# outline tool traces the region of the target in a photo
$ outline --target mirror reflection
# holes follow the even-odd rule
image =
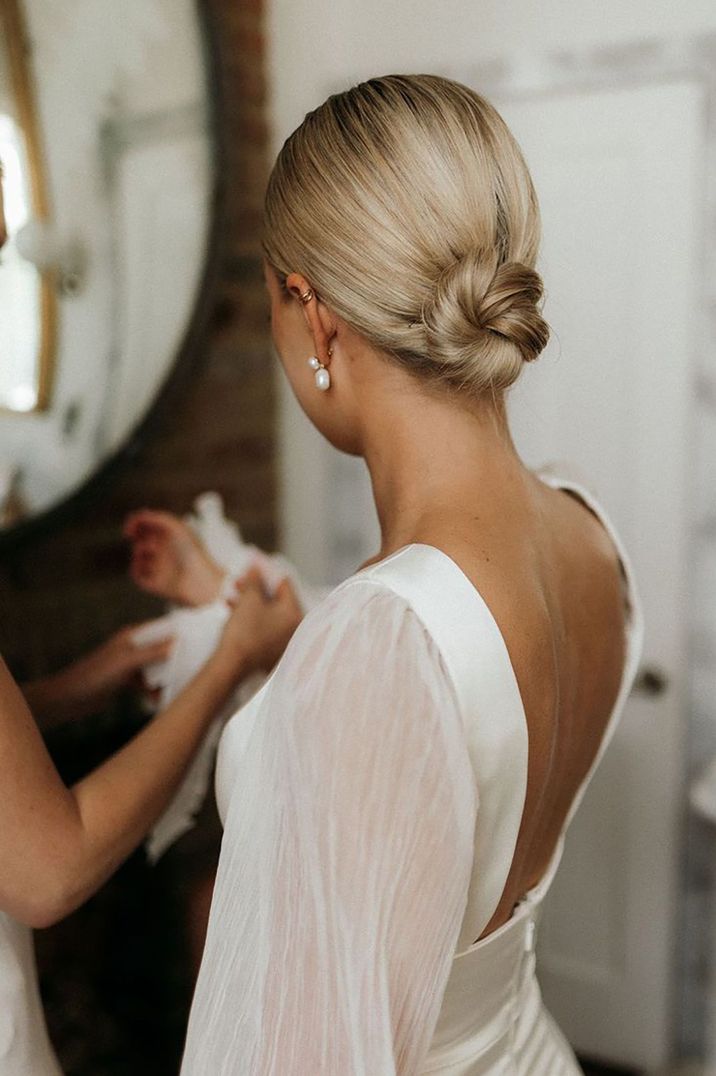
[[[23,235],[42,225],[46,216],[45,188],[30,78],[25,56],[25,35],[20,11],[15,0],[2,0],[0,11],[0,165],[2,172],[5,225],[8,237],[0,264],[0,357],[0,409],[15,412],[27,412],[46,406],[52,363],[54,299],[51,283],[22,252]]]
[[[125,442],[145,416],[169,376],[190,322],[204,269],[211,210],[212,156],[202,34],[194,4],[187,0],[124,3],[120,20],[109,0],[49,5],[41,0],[2,0],[3,45],[0,49],[0,155],[9,241],[0,271],[0,407],[0,519],[6,527],[44,512],[74,492]]]

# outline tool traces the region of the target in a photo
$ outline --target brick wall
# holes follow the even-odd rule
[[[127,553],[120,534],[121,521],[128,510],[147,504],[183,513],[199,491],[216,488],[224,497],[228,513],[239,522],[247,539],[272,549],[275,538],[275,405],[266,301],[261,276],[260,237],[261,205],[267,170],[267,119],[262,0],[203,0],[215,31],[224,104],[225,164],[225,251],[205,350],[172,415],[164,418],[137,456],[71,522],[3,557],[0,567],[0,650],[20,677],[38,675],[60,665],[109,634],[113,629],[157,612],[156,604],[135,592],[126,577]]]

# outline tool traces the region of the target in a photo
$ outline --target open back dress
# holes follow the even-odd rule
[[[565,832],[616,726],[634,677],[641,649],[641,616],[629,563],[614,530],[593,498],[577,484],[546,478],[551,485],[571,491],[601,520],[619,551],[627,589],[627,651],[619,692],[595,758],[573,802],[545,875],[515,906],[510,919],[478,942],[500,901],[513,859],[527,791],[528,731],[523,703],[504,639],[485,601],[455,562],[436,547],[415,543],[356,573],[305,618],[272,676],[257,696],[231,719],[222,737],[217,770],[217,796],[225,830],[203,961],[190,1019],[181,1076],[419,1076],[570,1076],[581,1071],[568,1044],[543,1006],[535,970],[535,933],[539,910],[560,861]]]

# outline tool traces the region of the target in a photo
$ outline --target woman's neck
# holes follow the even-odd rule
[[[476,402],[473,406],[449,393],[426,389],[407,374],[397,392],[377,392],[363,409],[363,452],[369,469],[381,530],[381,558],[414,541],[429,541],[431,535],[462,533],[506,503],[512,492],[524,489],[528,472],[517,455],[510,436],[503,402]]]

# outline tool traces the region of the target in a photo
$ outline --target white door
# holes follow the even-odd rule
[[[601,498],[624,539],[637,571],[646,619],[645,667],[656,671],[655,694],[633,693],[621,726],[570,830],[563,863],[546,907],[540,942],[540,977],[546,1002],[572,1043],[584,1053],[627,1066],[652,1070],[668,1058],[673,1033],[675,928],[683,777],[685,768],[687,561],[691,368],[697,291],[696,273],[702,165],[701,90],[684,82],[540,98],[531,102],[495,101],[525,151],[541,201],[544,237],[542,267],[548,294],[546,314],[554,333],[547,352],[516,387],[510,403],[517,446],[528,462],[565,461]]]

